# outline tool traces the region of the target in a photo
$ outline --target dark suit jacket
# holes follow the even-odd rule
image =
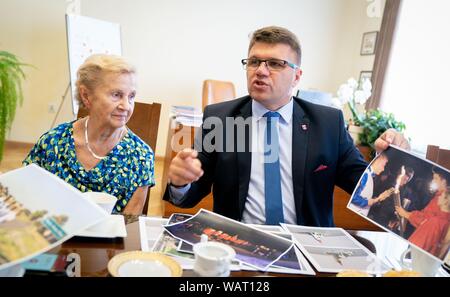
[[[293,187],[298,224],[314,226],[334,226],[333,217],[333,192],[335,183],[349,193],[352,192],[367,165],[345,128],[343,116],[339,110],[310,103],[301,99],[294,97],[293,114],[292,165]],[[183,202],[178,206],[188,208],[194,206],[212,190],[214,198],[213,211],[236,220],[241,220],[248,192],[251,169],[250,135],[251,127],[247,126],[245,137],[240,137],[236,128],[230,129],[226,124],[226,117],[248,119],[252,114],[252,99],[248,96],[237,99],[207,106],[204,110],[204,125],[196,140],[195,148],[200,151],[198,156],[205,174],[196,182],[192,183],[190,190],[185,194]],[[207,137],[207,141],[211,143],[211,133],[220,136],[220,131],[224,135],[225,141],[220,141],[220,137],[216,138],[214,151],[205,151],[201,138]],[[205,120],[210,117],[218,117],[212,122],[222,121],[223,125],[212,125],[206,129]],[[321,165],[327,166],[325,170],[315,171]],[[167,189],[164,199],[169,201],[169,193]],[[237,150],[238,146],[243,145],[243,141],[246,149]],[[224,149],[231,146],[235,149],[230,152]]]

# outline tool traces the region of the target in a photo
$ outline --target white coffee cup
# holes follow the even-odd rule
[[[117,202],[117,198],[114,196],[110,194],[102,192],[87,192],[83,194],[91,201],[95,203],[105,210],[108,214],[111,214],[114,207]]]
[[[204,277],[225,277],[229,276],[230,272],[230,268],[231,262],[234,258],[236,253],[232,248],[222,243],[216,242],[201,242],[194,245],[193,249],[195,257],[194,272],[198,275]]]
[[[401,255],[401,260],[402,268],[407,269],[411,269],[411,270],[419,272],[422,276],[427,277],[431,277],[436,275],[438,271],[442,264],[441,261],[429,255],[420,249],[414,246],[410,245]],[[411,261],[409,264],[406,259],[408,252],[411,256]]]

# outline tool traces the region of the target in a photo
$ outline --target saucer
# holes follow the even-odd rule
[[[111,275],[115,277],[178,277],[182,275],[182,269],[179,263],[167,256],[161,253],[153,252],[132,251],[119,254],[113,257],[108,264],[108,270]]]

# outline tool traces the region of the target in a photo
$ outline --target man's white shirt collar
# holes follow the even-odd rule
[[[278,112],[281,116],[281,117],[285,123],[289,123],[291,121],[293,113],[293,100],[292,97],[288,104],[286,104],[277,110],[275,111]],[[252,99],[252,114],[255,120],[258,121],[268,112],[271,111],[266,108],[260,103],[255,100]]]

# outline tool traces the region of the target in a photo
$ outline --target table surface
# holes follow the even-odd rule
[[[110,275],[107,269],[108,263],[115,255],[129,251],[141,250],[140,241],[138,216],[128,216],[126,219],[127,237],[114,239],[87,238],[75,237],[67,241],[52,251],[61,255],[67,255],[74,252],[80,256],[81,264],[81,276],[87,276],[105,277]],[[372,231],[349,231],[349,233],[370,249],[371,243],[375,247],[377,256],[395,269],[401,269],[400,262],[401,254],[407,249],[408,245],[405,241],[393,235],[386,232]],[[237,277],[266,276],[304,276],[299,275],[272,273],[256,271],[232,271],[230,276]],[[183,276],[195,276],[192,270],[183,270]],[[336,274],[328,273],[318,273],[316,270],[317,276],[333,276]],[[446,275],[444,270],[440,268],[442,276]]]

